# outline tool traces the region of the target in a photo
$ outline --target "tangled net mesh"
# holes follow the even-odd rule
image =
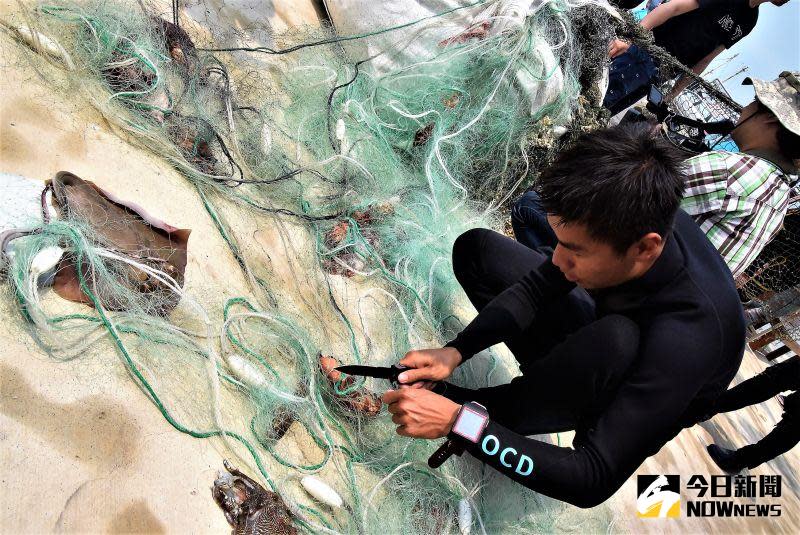
[[[437,444],[398,438],[386,413],[376,415],[374,396],[386,384],[332,378],[321,367],[320,355],[331,355],[342,363],[389,364],[411,348],[440,346],[462,328],[470,312],[451,267],[450,254],[455,237],[476,225],[500,229],[508,200],[534,180],[537,171],[565,142],[596,123],[600,70],[585,60],[604,55],[611,17],[600,2],[550,0],[495,34],[488,23],[507,20],[497,1],[477,2],[421,20],[360,36],[339,37],[331,28],[301,28],[276,35],[263,21],[234,28],[210,2],[188,2],[180,21],[186,36],[163,22],[173,19],[160,4],[89,0],[85,2],[46,2],[20,13],[18,22],[41,37],[33,47],[50,51],[29,58],[55,85],[78,92],[126,140],[166,161],[186,178],[241,268],[251,293],[240,296],[180,286],[170,274],[115,250],[78,214],[65,213],[18,240],[7,274],[32,335],[46,352],[61,360],[77,359],[93,346],[115,347],[134,381],[175,429],[195,437],[213,440],[229,455],[236,456],[286,501],[301,527],[313,531],[384,533],[387,525],[402,532],[548,531],[557,523],[565,530],[564,506],[522,488],[464,456],[431,471],[424,462]],[[37,256],[52,246],[66,250],[76,264],[80,285],[94,309],[72,307],[39,294]],[[495,350],[460,367],[453,380],[471,388],[507,382],[515,368],[508,355]],[[342,493],[347,506],[340,512],[321,507],[299,492],[296,475],[319,472]],[[253,220],[268,225],[269,251],[251,244]],[[133,279],[143,272],[167,292],[137,293]],[[593,513],[594,531],[609,525],[606,509]],[[407,55],[411,43],[430,52],[422,59]],[[167,303],[177,295],[181,302],[169,315]],[[455,28],[448,38],[441,28]]]

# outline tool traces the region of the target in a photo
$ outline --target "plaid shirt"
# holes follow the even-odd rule
[[[789,179],[782,169],[770,161],[750,154],[719,151],[710,151],[686,160],[688,177],[682,208],[692,216],[723,257],[735,278],[741,275],[762,250],[775,236],[782,226],[791,195]]]

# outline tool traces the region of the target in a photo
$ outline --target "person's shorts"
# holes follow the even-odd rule
[[[614,59],[609,70],[609,86],[603,104],[614,114],[618,113],[648,94],[650,85],[658,79],[658,69],[650,55],[635,45],[631,45],[628,51]]]

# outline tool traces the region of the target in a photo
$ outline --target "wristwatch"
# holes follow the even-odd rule
[[[485,407],[476,402],[467,402],[461,407],[447,439],[431,456],[428,461],[428,465],[432,468],[438,468],[453,454],[460,456],[468,445],[479,443],[484,431],[489,422],[489,416]]]

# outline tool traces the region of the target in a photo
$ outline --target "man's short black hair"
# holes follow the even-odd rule
[[[544,209],[564,222],[583,224],[594,238],[610,244],[620,255],[648,232],[655,232],[664,237],[669,233],[685,187],[683,155],[660,136],[653,136],[649,127],[641,125],[625,125],[596,131],[582,135],[569,149],[560,154],[552,165],[543,172],[536,186]]]

